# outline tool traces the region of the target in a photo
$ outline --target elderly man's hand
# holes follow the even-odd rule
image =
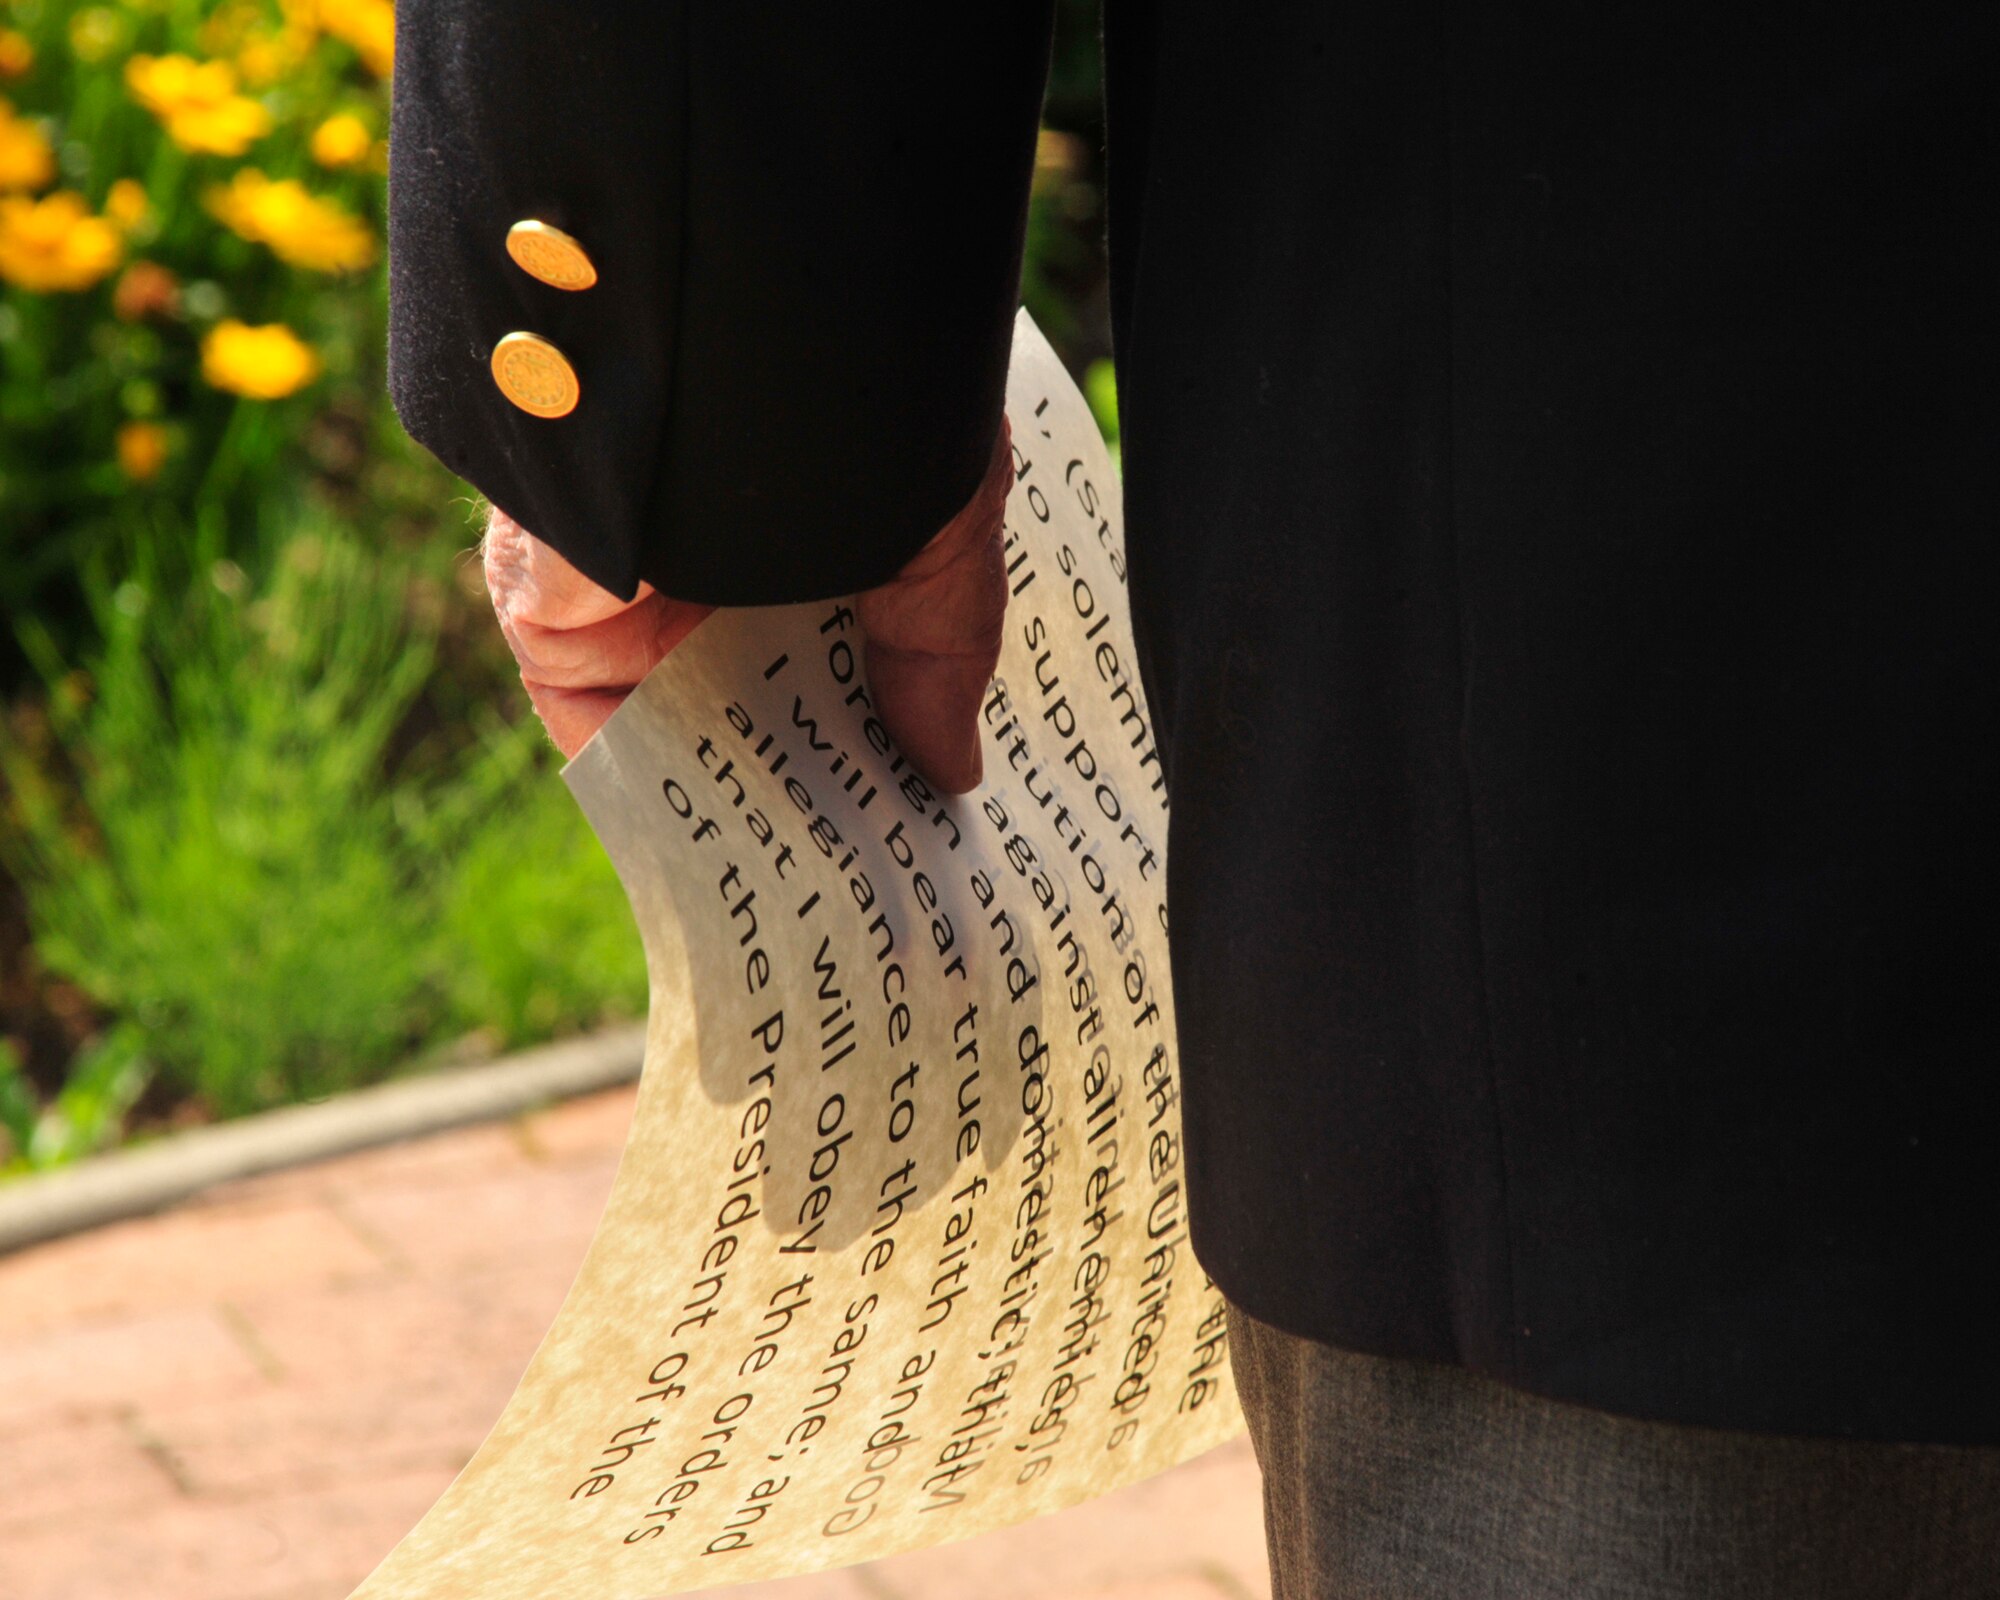
[[[922,773],[943,792],[963,793],[977,786],[983,773],[976,713],[999,656],[1006,599],[1002,523],[1009,480],[1009,434],[1004,422],[985,479],[967,506],[888,582],[858,597],[855,613],[865,636],[864,660],[877,712],[893,738]],[[631,603],[617,600],[496,508],[484,541],[485,575],[493,603],[535,709],[564,756],[573,756],[648,672],[706,616],[710,608],[669,598],[644,585]]]

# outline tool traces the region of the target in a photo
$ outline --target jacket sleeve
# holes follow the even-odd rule
[[[772,604],[866,588],[889,576],[972,496],[999,428],[1050,25],[1049,0],[966,7],[905,4],[804,5],[775,0],[400,0],[390,165],[390,389],[405,427],[449,467],[605,588],[628,598],[641,579],[676,597],[717,604]],[[497,342],[518,331],[553,343],[575,373],[579,398],[567,416],[534,416],[510,403],[488,367]],[[509,258],[508,230],[529,219],[573,235],[598,271],[595,286],[570,291],[539,281]]]

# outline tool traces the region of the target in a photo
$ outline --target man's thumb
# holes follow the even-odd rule
[[[1002,525],[1009,478],[1009,433],[1004,421],[986,477],[966,507],[889,582],[859,597],[856,613],[866,636],[865,662],[878,713],[891,736],[932,785],[949,794],[976,789],[984,772],[977,714],[999,657],[1007,595]]]

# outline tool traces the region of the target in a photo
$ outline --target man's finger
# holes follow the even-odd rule
[[[931,783],[947,794],[976,789],[984,773],[977,713],[999,657],[1007,596],[1002,527],[1009,479],[1009,432],[1003,423],[986,477],[970,503],[891,581],[859,597],[856,612],[866,636],[865,662],[877,709],[891,737]]]
[[[601,588],[497,508],[489,523],[483,554],[485,574],[500,625],[520,668],[523,684],[547,731],[565,757],[573,757],[626,698],[633,687],[707,615],[710,608],[672,599],[642,585],[634,601],[622,601]]]
[[[707,614],[708,608],[675,601],[653,591],[643,589],[639,597],[614,615],[573,626],[515,618],[501,623],[521,667],[524,681],[551,688],[576,689],[637,684]]]
[[[879,715],[892,737],[921,773],[944,793],[964,793],[978,786],[984,771],[976,718],[1000,651],[1006,600],[1003,521],[1009,479],[1009,434],[1003,421],[986,477],[967,506],[889,582],[859,597],[855,610],[865,634],[865,661]],[[483,554],[489,593],[537,714],[564,755],[573,757],[645,676],[706,616],[710,608],[671,599],[644,586],[629,603],[609,594],[497,508],[490,520]]]

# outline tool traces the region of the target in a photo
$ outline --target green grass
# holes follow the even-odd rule
[[[182,585],[143,570],[87,581],[102,648],[74,671],[30,622],[21,635],[47,686],[48,738],[38,750],[0,732],[0,775],[11,792],[13,823],[0,820],[0,850],[25,889],[39,961],[82,989],[113,1025],[70,1071],[71,1108],[25,1104],[22,1074],[0,1059],[0,1122],[18,1164],[50,1164],[106,1139],[147,1079],[221,1117],[328,1094],[384,1077],[415,1054],[471,1031],[514,1045],[644,1007],[642,950],[615,875],[556,776],[537,727],[495,725],[443,758],[420,742],[398,751],[436,661],[434,633],[408,603],[408,572],[322,522],[277,542],[261,583],[224,561],[195,562],[203,581]]]
[[[513,1047],[608,1018],[644,1013],[647,979],[642,945],[615,873],[578,807],[554,775],[539,773],[520,788],[515,804],[488,814],[454,854],[442,890],[435,945],[454,1026],[491,1030],[500,1044]]]

